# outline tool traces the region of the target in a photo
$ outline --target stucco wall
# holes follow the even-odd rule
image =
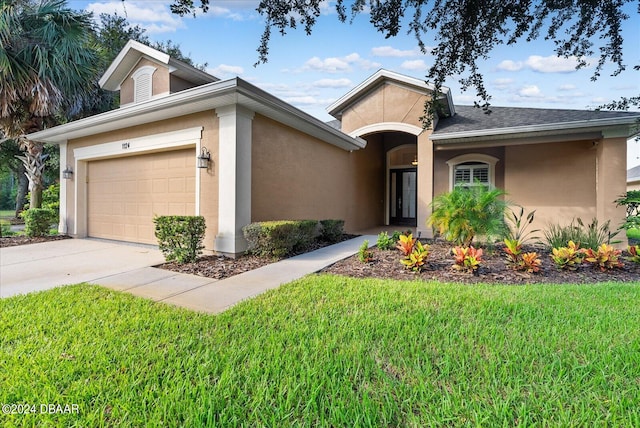
[[[203,126],[201,144],[210,151],[213,162],[208,170],[201,169],[195,170],[195,158],[194,161],[194,174],[200,174],[201,185],[200,190],[200,214],[206,218],[207,229],[205,239],[205,250],[213,250],[213,242],[217,232],[218,204],[218,183],[217,174],[218,144],[218,119],[214,112],[210,111],[195,114],[128,128],[69,141],[67,145],[67,164],[73,166],[75,162],[73,150],[77,148],[135,138],[148,136],[195,127]],[[68,182],[66,194],[67,200],[67,225],[71,234],[74,229],[75,219],[75,207],[74,190],[76,177]]]
[[[387,82],[359,99],[343,112],[342,121],[342,131],[348,133],[368,125],[386,122],[400,122],[422,127],[422,124],[419,119],[424,113],[424,104],[427,99],[426,95],[415,92],[395,84]]]
[[[252,126],[253,139],[252,150],[252,221],[260,221],[286,219],[345,219],[345,229],[352,231],[366,227],[373,222],[379,221],[380,214],[369,206],[380,201],[380,190],[385,188],[373,180],[383,180],[383,174],[377,174],[382,156],[378,156],[378,149],[349,152],[306,135],[260,115],[255,115]],[[371,189],[371,191],[355,191],[356,188]]]
[[[120,101],[121,105],[128,104],[134,102],[134,81],[131,76],[141,67],[149,65],[157,68],[153,75],[152,92],[152,96],[168,93],[169,91],[170,75],[167,66],[142,58],[131,71],[124,80],[121,85],[120,94]]]
[[[528,210],[536,210],[536,227],[544,229],[550,224],[555,223],[568,224],[575,216],[589,222],[596,214],[596,154],[591,141],[571,142],[512,146],[505,148],[505,189],[508,193],[508,198]]]

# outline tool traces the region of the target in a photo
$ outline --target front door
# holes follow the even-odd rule
[[[405,168],[403,169],[394,169],[390,170],[390,223],[396,225],[417,226],[417,168]]]

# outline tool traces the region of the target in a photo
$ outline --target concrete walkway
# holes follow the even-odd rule
[[[151,267],[147,267],[97,279],[90,282],[116,290],[128,292],[134,295],[206,313],[219,313],[239,302],[314,272],[356,253],[364,240],[368,240],[370,246],[375,245],[377,237],[373,235],[365,235],[308,253],[287,259],[241,274],[221,280],[216,280],[199,276],[177,273]]]

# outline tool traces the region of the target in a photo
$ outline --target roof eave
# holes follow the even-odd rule
[[[366,146],[366,141],[359,139],[355,139],[311,116],[239,78],[236,78],[204,85],[146,102],[132,105],[27,135],[30,140],[58,144],[74,139],[180,116],[218,108],[224,105],[239,104],[336,146],[348,150],[356,150]]]
[[[430,135],[430,139],[437,142],[440,141],[444,143],[448,140],[457,140],[471,138],[477,138],[497,136],[515,136],[520,134],[529,135],[542,132],[557,131],[567,131],[573,129],[578,129],[582,130],[590,128],[595,128],[599,129],[605,127],[632,125],[640,119],[640,115],[636,116],[619,117],[557,123],[533,125],[521,126],[505,128],[496,128],[480,130],[461,131],[448,133],[444,132],[440,134],[436,132]]]

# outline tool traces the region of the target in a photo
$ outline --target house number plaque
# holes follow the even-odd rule
[[[130,147],[130,143],[128,142],[124,142],[126,143],[122,143],[122,149],[129,149]]]

